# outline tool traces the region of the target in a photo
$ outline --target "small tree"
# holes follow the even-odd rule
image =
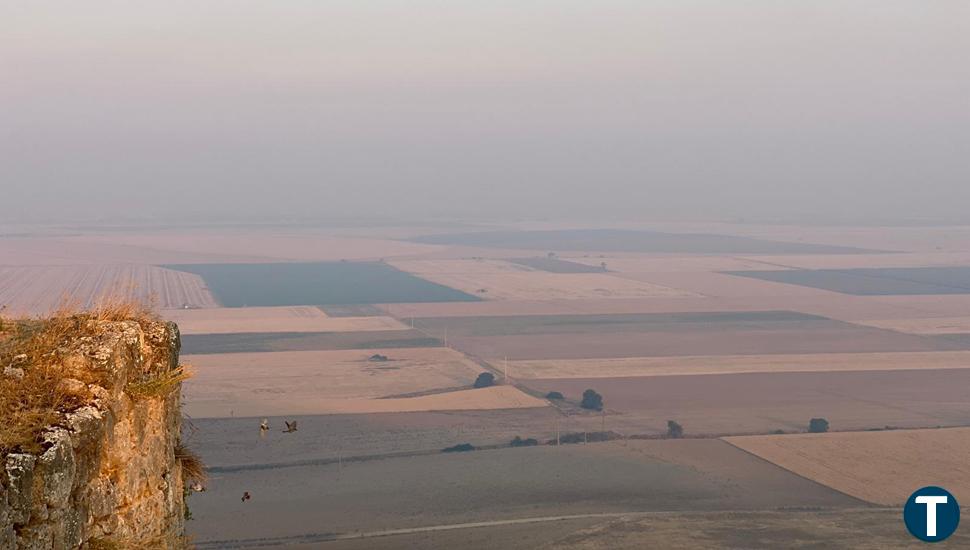
[[[494,385],[494,375],[488,372],[484,372],[479,374],[473,385],[474,388],[482,388],[489,387]]]
[[[813,418],[810,420],[808,432],[813,433],[826,433],[829,429],[829,423],[826,419],[822,418]]]
[[[546,394],[546,399],[551,400],[563,400],[564,398],[563,394],[561,392],[555,391],[551,391]]]
[[[580,406],[586,409],[599,411],[603,409],[603,400],[602,396],[592,389],[586,389],[583,394]]]
[[[667,438],[681,438],[683,435],[683,427],[677,422],[673,420],[667,420]]]

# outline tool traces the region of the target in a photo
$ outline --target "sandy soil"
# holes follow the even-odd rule
[[[395,261],[391,263],[394,267],[431,281],[492,300],[531,299],[628,298],[691,296],[692,293],[665,286],[630,280],[603,273],[553,273],[531,269],[524,266],[497,260],[438,260],[434,261]]]
[[[732,444],[800,475],[866,501],[885,505],[902,506],[913,491],[923,486],[934,485],[946,488],[961,502],[970,502],[970,469],[966,462],[970,446],[970,428],[938,429],[742,437],[725,438]]]
[[[217,307],[218,305],[201,278],[195,275],[152,266],[131,264],[105,265],[85,265],[59,266],[0,267],[0,303],[7,306],[6,315],[33,315],[46,313],[67,301],[80,307],[90,307],[104,296],[131,296],[146,299],[153,298],[158,307],[176,308],[187,305],[194,307]]]
[[[717,440],[702,442],[708,468],[697,468],[699,451],[690,450],[692,466],[629,451],[615,444],[581,445],[492,450],[457,454],[441,454],[364,462],[222,473],[210,480],[207,492],[193,495],[189,500],[195,520],[188,525],[200,544],[218,540],[305,535],[413,527],[441,524],[569,514],[640,511],[774,508],[788,506],[854,506],[859,502],[794,475]],[[251,492],[252,500],[240,502],[243,490]],[[675,457],[682,453],[673,449],[670,454]]]
[[[343,401],[349,399],[370,399],[439,389],[469,386],[483,369],[459,353],[446,348],[404,348],[396,349],[329,351],[308,351],[183,355],[181,361],[195,366],[196,376],[185,384],[186,408],[194,416],[229,416],[231,410],[237,415],[305,414],[338,412],[342,407],[360,404]],[[388,361],[369,361],[373,353],[388,356]]]
[[[182,334],[217,334],[240,333],[296,332],[350,332],[404,330],[408,328],[395,319],[384,316],[352,317],[329,317],[319,308],[311,306],[284,306],[282,307],[267,307],[163,310],[162,314],[165,318],[177,322]]]
[[[667,419],[678,420],[689,434],[739,434],[766,433],[777,430],[804,432],[811,417],[826,417],[834,430],[882,428],[886,426],[911,427],[970,425],[970,369],[924,370],[734,374],[726,375],[666,376],[627,378],[552,379],[518,380],[521,384],[542,392],[558,391],[577,403],[585,389],[594,389],[602,395],[609,413],[604,417],[607,428],[630,434],[665,433]]]
[[[947,352],[846,353],[842,354],[768,355],[656,357],[605,358],[594,359],[509,361],[509,375],[516,379],[549,378],[593,378],[751,373],[851,371],[970,368],[970,351]]]

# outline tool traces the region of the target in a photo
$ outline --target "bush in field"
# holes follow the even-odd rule
[[[828,432],[829,428],[829,423],[826,419],[822,418],[813,418],[810,420],[808,432],[813,433],[823,433]]]
[[[599,411],[603,409],[603,399],[601,395],[592,389],[586,389],[583,394],[580,406],[586,409]]]
[[[556,391],[552,391],[548,393],[547,393],[545,397],[549,400],[563,400],[564,398],[563,394],[560,392]]]
[[[483,388],[493,386],[495,378],[494,375],[488,372],[480,373],[474,383],[474,388]]]
[[[677,422],[673,420],[668,420],[667,425],[667,438],[681,438],[683,435],[683,427]]]
[[[517,436],[510,442],[510,447],[515,447],[534,446],[538,445],[538,441],[533,438],[522,439],[521,437]]]
[[[468,443],[462,443],[449,447],[445,448],[440,451],[444,453],[457,452],[463,452],[474,451],[475,447]]]

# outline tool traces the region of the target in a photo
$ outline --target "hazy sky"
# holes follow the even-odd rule
[[[60,216],[87,217],[289,218],[311,216],[590,217],[891,217],[970,216],[970,3],[965,0],[759,0],[576,1],[572,0],[368,0],[86,1],[0,0],[0,215],[9,220]]]

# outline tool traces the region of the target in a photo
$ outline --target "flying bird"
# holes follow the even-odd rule
[[[286,425],[286,429],[282,430],[284,433],[289,433],[297,431],[297,421],[293,420],[295,421],[290,422],[288,421],[284,421],[285,425]]]
[[[243,495],[241,499],[242,502],[244,502],[251,499],[251,496],[249,492],[247,490]]]

